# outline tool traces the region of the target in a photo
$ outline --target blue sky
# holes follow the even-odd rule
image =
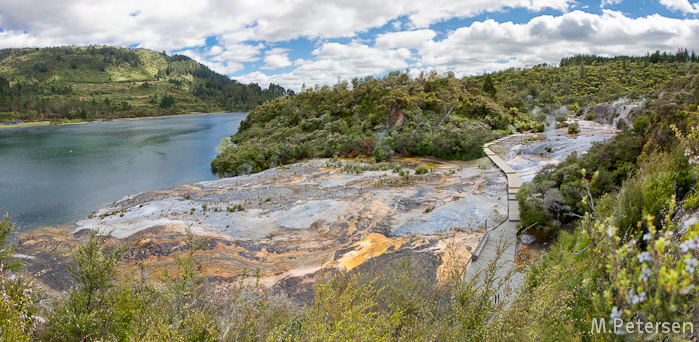
[[[585,1],[563,0],[434,0],[425,2],[400,0],[234,0],[137,0],[101,1],[65,0],[58,2],[39,0],[3,0],[0,4],[0,48],[99,44],[129,47],[140,47],[187,55],[217,71],[244,83],[256,82],[265,87],[271,82],[298,90],[304,85],[333,84],[338,80],[384,74],[392,70],[453,72],[460,77],[512,67],[522,68],[544,63],[557,63],[561,58],[580,53],[606,55],[640,55],[657,50],[672,51],[682,48],[699,51],[699,0],[605,0]]]

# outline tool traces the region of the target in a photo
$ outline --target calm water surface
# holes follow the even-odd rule
[[[87,216],[93,211],[126,195],[162,189],[182,184],[217,179],[210,171],[210,162],[216,155],[215,149],[223,138],[236,132],[246,113],[222,113],[100,122],[72,125],[26,127],[0,130],[0,213],[9,212],[21,231],[39,227],[62,224]]]

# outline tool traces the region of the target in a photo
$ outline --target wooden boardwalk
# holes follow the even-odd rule
[[[508,183],[508,220],[495,228],[485,233],[474,253],[471,264],[465,275],[467,279],[483,273],[497,256],[498,246],[507,246],[498,262],[499,267],[496,273],[496,282],[507,275],[511,270],[514,264],[516,254],[517,226],[521,221],[516,196],[522,184],[522,180],[517,174],[502,158],[487,147],[518,135],[514,134],[491,142],[484,145],[484,150],[487,156],[505,173]],[[524,278],[522,273],[514,272],[509,280],[501,290],[500,297],[507,302],[513,291],[522,285]]]

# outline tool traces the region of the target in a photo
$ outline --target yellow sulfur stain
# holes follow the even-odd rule
[[[406,239],[398,238],[391,239],[376,233],[369,236],[351,246],[359,249],[346,253],[337,262],[346,269],[350,270],[374,257],[382,255],[390,248],[394,246],[396,250],[401,247]]]
[[[437,247],[444,252],[441,254],[442,264],[438,267],[437,274],[437,279],[440,284],[446,282],[455,274],[464,274],[468,266],[468,262],[472,254],[471,252],[475,249],[482,234],[464,233],[457,233],[440,241]]]

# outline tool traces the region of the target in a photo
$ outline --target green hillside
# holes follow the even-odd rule
[[[276,99],[252,110],[231,140],[235,144],[221,153],[212,163],[212,170],[221,175],[237,175],[257,171],[309,157],[346,157],[367,156],[382,160],[393,155],[427,155],[445,159],[471,159],[484,155],[480,144],[498,135],[509,132],[512,127],[519,131],[543,132],[548,115],[564,104],[573,112],[579,112],[586,106],[613,101],[621,97],[636,99],[641,97],[652,98],[668,87],[680,87],[692,83],[698,71],[696,55],[681,50],[672,54],[658,52],[640,57],[618,57],[578,56],[562,60],[559,67],[542,64],[529,69],[509,69],[483,76],[456,78],[453,73],[442,75],[433,72],[412,77],[406,72],[392,72],[380,78],[370,77],[341,82],[335,85],[307,89],[296,96]],[[699,93],[683,90],[688,101],[699,99]]]
[[[144,49],[131,49],[101,46],[76,47],[6,49],[0,50],[0,110],[8,117],[27,120],[50,120],[111,118],[148,116],[194,112],[246,111],[266,101],[279,96],[293,95],[293,91],[288,91],[282,87],[272,84],[265,90],[256,84],[245,85],[214,72],[205,66],[185,56],[179,55],[170,56],[166,54]]]
[[[393,72],[384,77],[359,80],[306,90],[297,96],[270,100],[250,112],[231,144],[211,165],[222,174],[248,173],[316,155],[373,156],[379,161],[395,154],[426,154],[442,158],[467,159],[483,154],[479,144],[512,125],[520,130],[539,129],[548,115],[565,103],[572,111],[623,96],[646,100],[644,107],[612,139],[596,144],[580,157],[574,153],[558,165],[546,167],[519,190],[520,232],[539,236],[533,246],[518,242],[516,262],[504,261],[505,245],[498,246],[496,260],[472,277],[463,276],[471,259],[459,252],[451,234],[443,234],[446,258],[464,258],[465,264],[442,262],[446,276],[440,282],[435,275],[436,261],[395,252],[389,258],[373,260],[346,272],[318,272],[310,304],[301,308],[282,293],[286,287],[266,288],[259,273],[241,264],[241,275],[223,289],[214,277],[206,277],[197,259],[212,257],[196,253],[198,249],[217,245],[190,235],[174,250],[178,266],[171,274],[166,270],[153,286],[147,280],[150,271],[143,267],[137,276],[120,267],[131,243],[114,248],[106,236],[88,235],[72,254],[74,287],[54,301],[27,277],[14,277],[21,265],[12,244],[5,244],[12,229],[8,216],[0,221],[0,315],[0,339],[16,341],[46,340],[53,341],[112,340],[152,341],[696,341],[699,316],[699,82],[695,57],[682,52],[672,55],[659,53],[637,58],[607,58],[583,56],[563,60],[560,67],[540,66],[526,70],[507,70],[490,75],[458,79],[452,75],[429,74],[411,78],[407,73]],[[342,172],[362,172],[363,166],[348,163]],[[522,273],[522,285],[511,287],[518,273]],[[293,289],[299,282],[283,284]],[[315,280],[307,274],[302,282]],[[410,247],[423,254],[423,247]]]

